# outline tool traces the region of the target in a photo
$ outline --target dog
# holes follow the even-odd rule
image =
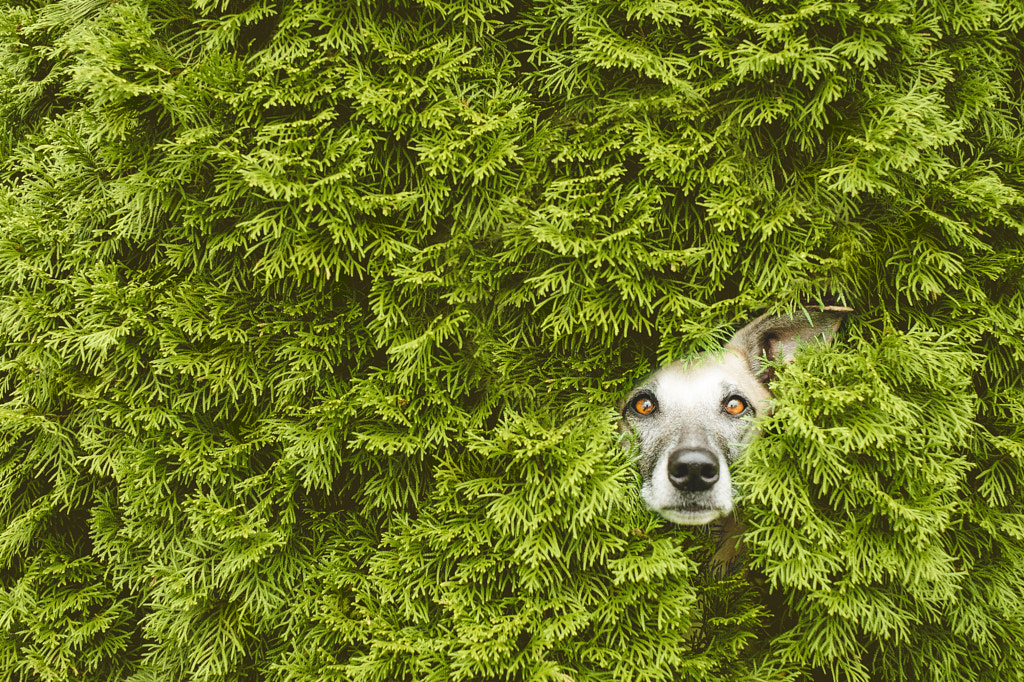
[[[721,351],[662,367],[629,393],[622,405],[620,429],[627,434],[626,445],[635,449],[641,480],[641,497],[650,509],[673,523],[687,525],[710,525],[719,538],[719,548],[712,560],[722,572],[739,554],[738,536],[742,529],[734,515],[734,491],[730,470],[756,433],[756,420],[770,413],[772,406],[769,385],[774,378],[774,362],[792,362],[799,346],[813,342],[831,342],[850,308],[829,307],[787,315],[758,317],[738,331]]]

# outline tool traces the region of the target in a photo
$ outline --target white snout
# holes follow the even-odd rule
[[[663,453],[654,469],[650,478],[644,481],[641,490],[642,497],[649,508],[671,522],[683,525],[703,525],[730,514],[733,508],[732,497],[732,486],[728,463],[719,455],[719,478],[709,490],[697,492],[682,491],[673,486],[668,475],[668,453]]]

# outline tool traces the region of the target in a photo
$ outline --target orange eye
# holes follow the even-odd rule
[[[642,415],[650,415],[655,409],[656,405],[653,399],[648,396],[641,396],[635,400],[633,406],[636,412]]]
[[[747,406],[746,402],[740,398],[736,397],[732,397],[725,403],[725,411],[731,415],[738,415],[742,413],[746,410]]]

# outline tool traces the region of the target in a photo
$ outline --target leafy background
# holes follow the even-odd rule
[[[1024,447],[1023,6],[1016,2],[615,1],[93,0],[1,2],[0,23],[0,673],[4,680],[1020,680],[1024,675]],[[641,507],[629,454],[617,446],[615,399],[657,364],[719,345],[746,318],[826,302],[854,307],[837,346],[806,351],[776,384],[777,409],[738,472],[750,568],[719,582],[701,571],[710,540],[654,518]]]

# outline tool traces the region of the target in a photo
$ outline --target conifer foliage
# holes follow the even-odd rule
[[[274,0],[3,0],[0,20],[0,680],[424,680],[700,680],[1003,681],[1024,679],[1024,136],[1024,7],[1009,0],[832,3],[813,0]],[[631,456],[617,444],[615,399],[656,364],[716,346],[753,314],[837,301],[856,309],[833,347],[808,349],[773,385],[777,407],[736,473],[749,569],[718,580],[701,569],[712,542],[699,532],[666,524],[641,508]]]

